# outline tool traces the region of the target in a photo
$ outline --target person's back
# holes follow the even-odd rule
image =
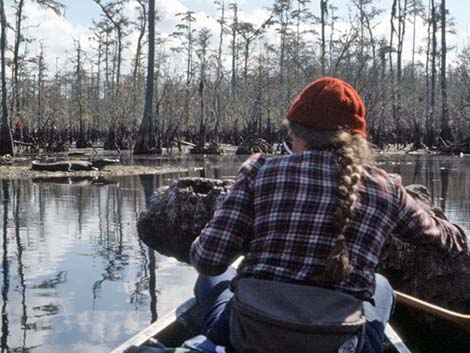
[[[293,142],[293,155],[269,158],[257,154],[242,165],[239,178],[222,205],[191,248],[192,263],[200,272],[209,275],[220,275],[241,252],[246,256],[236,277],[270,282],[275,293],[277,283],[298,284],[330,289],[328,297],[335,297],[338,291],[363,300],[367,319],[364,352],[378,352],[382,350],[383,331],[393,305],[393,291],[385,278],[374,273],[386,238],[395,234],[406,240],[440,248],[452,255],[469,254],[468,240],[462,230],[448,222],[431,217],[408,196],[399,179],[389,175],[384,171],[368,164],[370,154],[365,136],[365,108],[357,92],[348,84],[333,78],[323,78],[306,87],[292,105],[287,114],[288,126]],[[228,331],[230,309],[214,310],[222,303],[215,294],[215,303],[207,305],[207,333],[216,340],[220,339],[220,332]],[[328,300],[321,296],[315,299],[315,305],[326,305]],[[285,307],[272,308],[278,313],[289,309]],[[204,297],[203,291],[196,291],[198,298]],[[226,303],[232,295],[224,293]],[[230,343],[227,334],[221,341]],[[295,291],[302,290],[294,286]]]
[[[337,289],[362,299],[367,299],[372,296],[374,287],[374,275],[383,245],[387,238],[395,233],[408,241],[420,242],[426,236],[432,241],[432,234],[424,234],[420,224],[407,224],[411,219],[404,217],[406,210],[413,212],[416,208],[413,200],[406,194],[399,177],[390,175],[381,169],[373,166],[365,166],[358,185],[357,196],[353,211],[349,216],[344,232],[350,257],[351,273],[343,282],[335,283],[317,280],[325,269],[325,259],[335,248],[335,239],[330,235],[334,232],[337,186],[340,171],[335,162],[336,156],[330,151],[309,150],[299,153],[277,157],[256,156],[245,163],[240,172],[248,178],[253,195],[253,234],[244,253],[245,259],[238,275],[269,280],[315,285]],[[459,229],[446,229],[454,225],[434,219],[433,222],[440,222],[441,235],[436,234],[434,238],[436,242],[442,241],[440,237],[451,237]],[[446,241],[449,252],[457,254],[462,248],[457,241]]]

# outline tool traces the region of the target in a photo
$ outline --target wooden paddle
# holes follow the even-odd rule
[[[395,291],[397,302],[404,305],[414,309],[420,310],[428,314],[450,321],[457,324],[470,333],[470,315],[466,315],[449,310],[416,298],[412,296],[402,293],[398,291]]]

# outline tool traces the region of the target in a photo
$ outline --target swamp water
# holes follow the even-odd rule
[[[199,172],[181,172],[157,176],[115,177],[105,181],[61,179],[59,183],[42,179],[0,180],[1,252],[1,316],[0,352],[30,352],[34,353],[77,352],[101,353],[108,352],[159,317],[170,311],[189,295],[196,275],[191,267],[149,250],[147,246],[139,241],[136,232],[136,217],[144,209],[154,189],[180,177],[199,175]],[[470,158],[411,156],[379,157],[379,165],[388,171],[402,174],[404,184],[420,183],[429,186],[435,204],[443,208],[451,220],[470,231]],[[132,161],[137,164],[178,166],[184,170],[202,166],[207,177],[234,176],[244,158],[231,155],[222,157],[166,159],[162,158]],[[431,352],[427,347],[422,352]]]

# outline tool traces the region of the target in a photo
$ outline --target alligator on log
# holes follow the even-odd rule
[[[171,186],[158,189],[153,195],[149,209],[140,214],[138,222],[138,232],[141,239],[152,248],[166,255],[173,256],[182,261],[189,262],[188,253],[191,244],[211,217],[216,207],[223,199],[233,182],[232,180],[218,180],[199,178],[186,178],[175,181]],[[391,237],[387,241],[382,253],[379,271],[389,278],[394,288],[433,303],[459,312],[466,313],[470,312],[470,265],[459,258],[452,258],[439,250],[426,248],[403,242],[396,237]],[[410,185],[405,188],[428,212],[437,217],[445,217],[441,210],[433,207],[428,190],[423,185]],[[425,317],[426,324],[434,322],[431,317]]]
[[[119,163],[119,160],[113,159],[104,158],[91,161],[75,160],[58,161],[54,162],[48,162],[32,161],[31,169],[37,171],[49,171],[53,172],[60,171],[68,172],[73,171],[95,171],[104,169],[106,166],[115,164]]]

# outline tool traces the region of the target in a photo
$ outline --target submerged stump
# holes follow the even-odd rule
[[[241,143],[238,147],[236,151],[236,154],[246,154],[261,153],[272,154],[274,150],[272,145],[262,138],[253,138],[253,137],[247,139]]]
[[[197,154],[216,155],[220,155],[224,154],[224,150],[222,149],[218,143],[212,141],[202,146],[200,145],[193,146],[189,151],[190,154]]]
[[[152,197],[151,204],[148,210],[142,212],[139,216],[137,227],[139,236],[144,243],[163,254],[175,257],[181,261],[189,263],[189,248],[194,239],[198,236],[205,225],[210,219],[216,207],[223,199],[233,181],[201,178],[184,178],[176,181],[169,187],[159,188]]]

